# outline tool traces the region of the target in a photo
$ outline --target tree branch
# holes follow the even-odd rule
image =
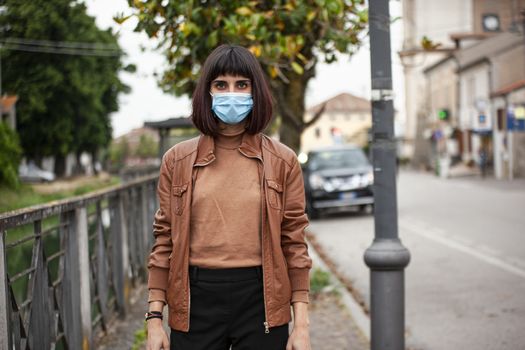
[[[309,127],[315,123],[322,115],[324,112],[326,108],[327,103],[325,101],[321,107],[314,115],[310,121],[303,123],[305,129]]]

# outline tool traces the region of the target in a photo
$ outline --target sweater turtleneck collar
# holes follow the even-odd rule
[[[220,130],[215,137],[215,143],[217,147],[228,149],[236,149],[241,145],[244,132],[245,132],[245,127],[244,123],[233,125],[228,125],[222,126]]]

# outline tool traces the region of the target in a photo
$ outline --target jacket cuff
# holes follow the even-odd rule
[[[288,270],[289,277],[290,279],[292,292],[299,291],[309,291],[310,276],[309,275],[309,268],[293,268]]]
[[[308,291],[293,291],[292,294],[291,303],[300,302],[309,303],[309,295]]]
[[[149,303],[157,301],[164,302],[162,303],[166,304],[166,293],[164,290],[158,289],[149,289],[148,302]]]
[[[168,281],[169,268],[162,268],[152,266],[149,267],[148,282],[148,289],[159,289],[164,291],[167,289]]]

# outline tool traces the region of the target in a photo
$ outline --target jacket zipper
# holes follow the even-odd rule
[[[261,157],[257,156],[250,156],[246,154],[240,149],[239,150],[240,153],[249,158],[255,158],[259,160],[262,167],[262,172],[260,182],[261,180],[261,214],[260,212],[261,218],[260,229],[261,243],[262,265],[262,272],[263,280],[262,278],[263,288],[263,295],[264,307],[265,319],[263,323],[265,335],[266,334],[270,333],[270,325],[268,321],[267,307],[266,298],[266,287],[264,277],[264,243],[263,234],[264,236],[263,223],[264,217],[263,213],[265,201],[264,180],[264,174],[265,176],[264,167],[264,163]]]
[[[189,273],[188,276],[188,332],[190,328],[190,322],[191,318],[189,317],[190,313],[191,301],[191,287],[189,281]]]
[[[261,187],[261,221],[260,225],[261,239],[262,269],[262,273],[263,293],[264,309],[265,317],[265,321],[263,322],[265,334],[267,334],[270,332],[267,312],[266,293],[266,286],[264,276],[265,276],[264,271],[264,231],[263,227],[265,198],[264,181],[264,174],[265,176],[264,167],[264,162],[259,158],[261,162],[262,166]]]

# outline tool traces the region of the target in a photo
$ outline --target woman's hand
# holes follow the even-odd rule
[[[293,329],[291,333],[287,343],[286,350],[311,350],[309,331],[308,304],[303,302],[296,302],[292,304],[294,314],[294,318]]]
[[[169,342],[168,337],[162,325],[162,320],[158,319],[151,319],[147,321],[147,350],[169,350],[170,346]]]
[[[308,326],[294,326],[287,343],[286,350],[311,350],[310,339],[309,334],[309,330]]]

